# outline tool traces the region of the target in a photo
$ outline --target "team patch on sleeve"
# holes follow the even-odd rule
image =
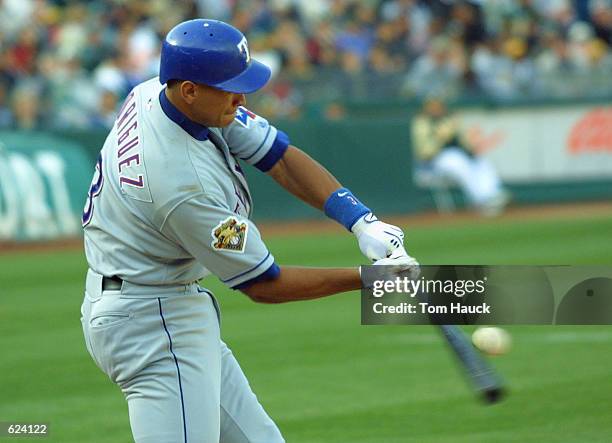
[[[247,238],[248,228],[248,224],[245,222],[239,222],[237,218],[230,216],[214,227],[211,233],[213,240],[211,244],[212,247],[217,250],[222,250],[239,253],[244,253]]]
[[[248,128],[251,121],[256,119],[257,115],[252,112],[244,107],[240,106],[236,111],[235,120],[239,123],[246,128]]]

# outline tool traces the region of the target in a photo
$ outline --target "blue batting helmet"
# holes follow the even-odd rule
[[[267,66],[255,60],[251,59],[246,38],[239,30],[226,23],[214,20],[198,19],[183,22],[174,27],[167,35],[162,45],[159,81],[164,84],[171,80],[187,80],[235,93],[251,93],[263,87],[270,78],[271,72]]]

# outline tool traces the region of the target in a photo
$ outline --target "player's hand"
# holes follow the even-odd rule
[[[373,213],[368,213],[358,220],[351,229],[357,238],[361,252],[369,259],[373,261],[383,259],[388,257],[398,248],[403,248],[403,240],[404,236],[403,232],[400,228],[380,221]]]
[[[405,276],[411,279],[417,279],[420,274],[420,267],[417,260],[409,255],[402,246],[391,253],[390,257],[383,258],[375,261],[373,266],[387,266],[388,267],[389,274],[397,276]]]
[[[365,289],[371,289],[376,281],[385,280],[393,280],[398,277],[406,277],[412,280],[418,279],[420,275],[420,269],[419,264],[416,259],[408,255],[404,248],[400,247],[391,253],[390,256],[377,260],[373,263],[374,267],[367,266],[368,270],[364,275],[364,267],[360,267],[360,273],[362,280]]]

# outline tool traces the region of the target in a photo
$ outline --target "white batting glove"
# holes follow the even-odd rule
[[[353,226],[351,230],[357,238],[361,252],[369,259],[373,261],[383,259],[389,257],[397,248],[403,248],[403,241],[404,235],[402,230],[395,226],[382,222],[372,213],[368,213],[359,219]]]
[[[402,246],[391,253],[390,257],[383,258],[375,261],[373,266],[389,266],[388,270],[391,275],[397,275],[406,276],[412,279],[417,279],[420,274],[420,267],[417,260],[409,255]]]

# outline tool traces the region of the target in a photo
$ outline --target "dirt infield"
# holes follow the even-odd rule
[[[587,218],[595,216],[612,216],[612,202],[591,202],[582,203],[513,207],[494,220],[506,221],[519,220],[541,220],[553,218],[560,219],[574,219]],[[439,214],[434,212],[412,215],[384,217],[386,222],[405,227],[446,226],[458,223],[490,223],[492,220],[470,211],[461,211],[449,214]],[[315,233],[324,234],[346,232],[343,228],[331,220],[309,220],[278,223],[272,222],[266,222],[257,224],[263,236],[268,237],[296,235],[307,233]],[[82,237],[49,241],[23,242],[0,242],[0,254],[70,250],[82,249],[83,243]]]

